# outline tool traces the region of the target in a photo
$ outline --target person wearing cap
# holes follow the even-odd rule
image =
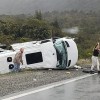
[[[13,58],[14,67],[13,71],[15,72],[19,72],[20,70],[20,64],[21,62],[23,66],[22,54],[23,56],[24,49],[22,48],[20,48],[20,51],[16,53],[14,59]]]
[[[100,46],[99,41],[94,48],[93,51],[92,60],[92,64],[90,73],[93,73],[94,71],[94,67],[97,66],[97,70],[99,74],[100,73],[99,62],[98,56],[100,51]]]

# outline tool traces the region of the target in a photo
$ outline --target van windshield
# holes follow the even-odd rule
[[[56,40],[56,42],[54,44],[55,50],[56,48],[57,56],[57,63],[58,61],[57,66],[58,68],[62,68],[65,69],[66,68],[68,64],[67,63],[67,47],[64,41],[62,40],[58,40],[60,39]]]

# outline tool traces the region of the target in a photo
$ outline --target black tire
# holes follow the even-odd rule
[[[9,69],[13,69],[14,67],[13,63],[12,65],[11,63],[9,66]]]
[[[12,62],[12,57],[7,57],[7,62]]]

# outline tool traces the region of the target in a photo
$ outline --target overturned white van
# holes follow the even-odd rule
[[[77,46],[73,39],[64,37],[64,38],[47,39],[46,40],[38,41],[34,41],[22,43],[18,43],[11,45],[13,49],[14,50],[1,50],[0,53],[0,73],[6,73],[12,71],[13,67],[14,69],[13,59],[16,52],[19,51],[20,48],[24,48],[23,61],[23,65],[21,65],[21,68],[26,68],[28,67],[33,69],[40,68],[38,69],[43,68],[52,68],[65,69],[67,68],[75,65],[78,59],[78,51]]]

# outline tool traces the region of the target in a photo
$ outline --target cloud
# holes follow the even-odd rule
[[[69,29],[65,28],[63,29],[62,32],[66,32],[72,34],[77,34],[79,32],[79,28],[77,27],[73,27],[71,28],[67,28]]]

